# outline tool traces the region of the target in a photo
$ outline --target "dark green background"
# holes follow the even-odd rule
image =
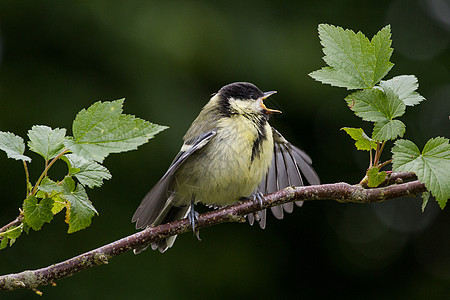
[[[408,109],[402,120],[407,124],[406,138],[414,140],[420,147],[431,137],[449,136],[450,90],[450,4],[448,0],[409,1],[405,0],[368,2],[362,1],[165,1],[22,1],[2,0],[0,4],[0,130],[13,132],[24,137],[34,123],[70,129],[76,113],[96,101],[125,98],[125,112],[171,128],[134,152],[109,156],[105,163],[114,176],[101,188],[87,191],[99,213],[87,230],[68,235],[62,214],[40,231],[22,236],[13,247],[0,252],[0,274],[48,266],[136,232],[129,220],[143,196],[162,175],[181,146],[182,135],[213,92],[232,81],[251,81],[264,90],[279,90],[267,105],[285,113],[271,121],[287,138],[310,154],[323,183],[345,181],[353,184],[360,180],[368,163],[368,154],[356,151],[351,140],[340,128],[347,126],[362,127],[369,133],[372,128],[353,115],[342,99],[350,92],[315,82],[306,74],[324,66],[317,30],[318,23],[329,23],[361,31],[370,37],[387,24],[392,26],[395,66],[385,79],[404,74],[415,74],[420,82],[419,92],[428,99],[422,104]],[[147,251],[138,256],[128,253],[110,261],[110,265],[94,268],[58,282],[58,287],[41,287],[46,299],[106,299],[281,298],[292,297],[310,299],[326,297],[353,299],[442,299],[450,297],[450,226],[448,210],[441,212],[433,200],[422,215],[420,198],[407,198],[371,205],[339,204],[331,201],[309,202],[281,221],[270,216],[266,231],[244,224],[226,224],[202,230],[200,243],[189,234],[179,237],[174,247],[164,254]],[[0,226],[15,218],[24,195],[24,181],[21,163],[0,154]],[[0,299],[28,299],[34,297],[31,291],[0,293]],[[37,155],[26,153],[33,158],[32,179],[36,181],[43,163]],[[64,173],[62,164],[51,173],[57,178]],[[390,142],[383,158],[389,157]]]

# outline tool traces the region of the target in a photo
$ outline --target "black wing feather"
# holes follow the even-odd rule
[[[216,134],[216,130],[212,130],[201,135],[195,140],[189,143],[193,146],[185,151],[180,151],[165,174],[159,181],[147,194],[134,214],[131,222],[136,222],[136,229],[144,228],[152,224],[156,219],[161,217],[159,213],[164,212],[170,197],[168,189],[171,184],[173,179],[173,175],[186,160],[189,157],[194,153],[205,146]]]
[[[316,185],[320,184],[320,180],[316,172],[312,167],[312,160],[304,151],[294,146],[283,137],[276,129],[272,128],[272,130],[274,141],[274,153],[271,165],[266,175],[260,183],[258,190],[265,195],[272,193],[290,186],[303,186],[304,182],[302,175],[310,185]],[[289,213],[293,211],[294,203],[292,203],[288,203],[275,207],[271,207],[271,211],[276,218],[281,219],[283,218],[285,212]],[[297,201],[295,204],[300,207],[303,203],[303,201]],[[249,220],[253,224],[254,218],[249,216]],[[260,224],[261,227],[266,226],[264,221],[264,225]]]

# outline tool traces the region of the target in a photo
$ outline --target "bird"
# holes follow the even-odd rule
[[[146,195],[132,217],[137,229],[144,229],[188,217],[194,231],[197,214],[193,205],[200,203],[211,207],[218,208],[233,204],[244,199],[252,199],[261,202],[262,196],[290,186],[304,186],[304,177],[310,185],[320,184],[320,180],[312,165],[312,160],[304,151],[291,144],[274,128],[268,122],[272,115],[281,114],[279,110],[267,108],[263,101],[277,91],[262,92],[255,84],[247,82],[235,82],[222,87],[210,99],[193,122],[183,138],[183,145],[164,175]],[[174,245],[176,235],[150,244],[153,250],[157,249],[162,253]],[[284,212],[289,213],[293,212],[294,204],[293,202],[270,208],[273,214],[278,220],[283,218]],[[266,219],[266,209],[255,214],[246,215],[251,225],[257,220],[261,228],[265,229]],[[149,245],[134,248],[134,253],[137,254],[146,249]],[[296,201],[297,206],[302,206],[303,201]]]

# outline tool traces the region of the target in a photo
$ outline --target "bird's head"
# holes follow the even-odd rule
[[[281,111],[267,108],[263,102],[268,97],[276,93],[276,91],[263,92],[253,84],[245,82],[238,82],[229,84],[221,88],[217,94],[219,98],[219,102],[225,112],[230,115],[236,114],[245,115],[264,115],[268,116],[271,114],[276,114],[281,113]]]

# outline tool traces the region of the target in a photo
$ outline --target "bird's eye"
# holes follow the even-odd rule
[[[250,99],[255,99],[255,94],[251,93],[249,96]]]

